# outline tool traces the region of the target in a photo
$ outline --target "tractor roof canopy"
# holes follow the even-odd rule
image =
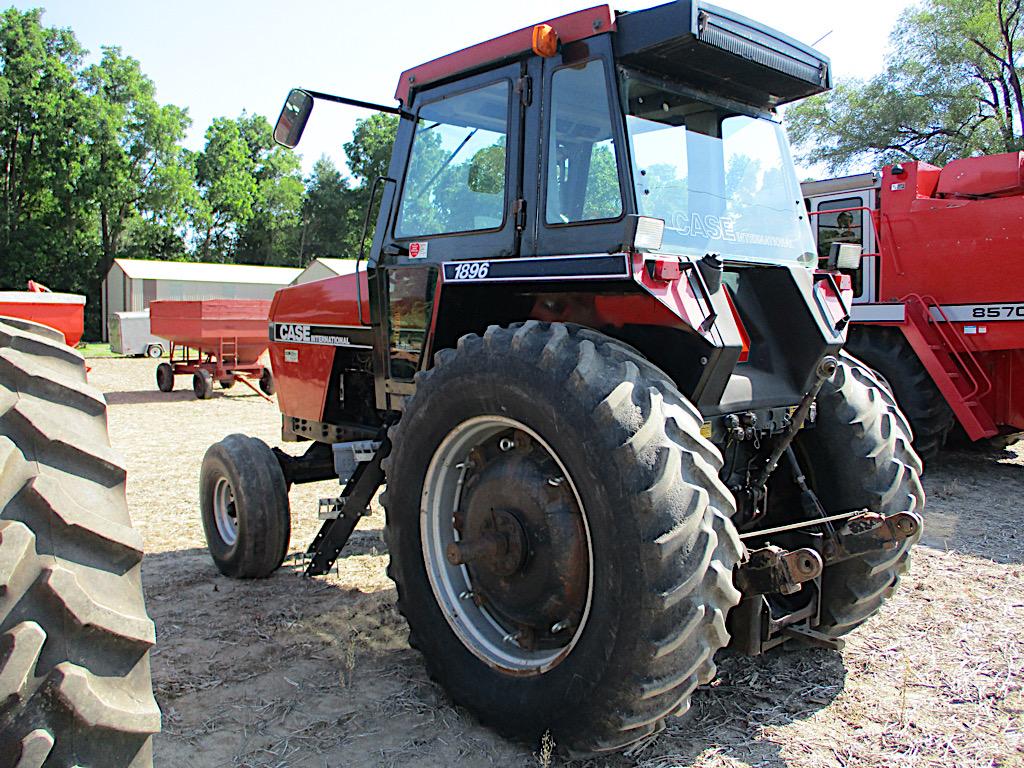
[[[679,0],[638,12],[615,14],[604,4],[544,22],[555,30],[562,46],[599,34],[611,33],[617,62],[677,81],[704,91],[766,110],[831,88],[830,61],[820,52],[768,27],[727,10],[695,0]],[[416,89],[456,78],[532,53],[534,27],[525,28],[434,60],[402,73],[395,97],[408,107]]]

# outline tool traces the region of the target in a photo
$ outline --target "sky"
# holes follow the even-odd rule
[[[0,6],[43,7],[45,25],[72,28],[83,46],[98,57],[102,46],[115,45],[141,62],[143,71],[155,82],[159,101],[187,107],[193,122],[185,144],[194,149],[202,148],[204,131],[214,117],[237,117],[243,110],[264,115],[273,123],[290,88],[302,87],[393,106],[397,77],[404,70],[457,49],[588,6],[587,0],[518,0],[512,3],[463,0],[430,0],[426,2],[319,0],[162,0],[0,0]],[[768,24],[805,43],[814,44],[832,60],[834,77],[869,77],[883,68],[889,30],[910,0],[862,0],[855,5],[817,0],[717,0],[717,4]],[[369,114],[357,108],[319,103],[299,147],[306,172],[321,154],[328,154],[344,168],[343,143],[349,139],[356,119]],[[613,5],[617,10],[638,10],[658,4],[657,0],[624,0]],[[815,174],[808,169],[797,169],[801,179]]]

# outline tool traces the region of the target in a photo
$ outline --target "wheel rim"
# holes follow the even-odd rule
[[[238,535],[238,521],[233,490],[227,478],[221,477],[216,480],[213,491],[213,510],[215,522],[219,536],[228,547],[235,545]]]
[[[498,416],[479,416],[457,425],[442,441],[429,464],[421,496],[420,528],[423,559],[434,596],[453,631],[466,648],[494,669],[517,675],[540,675],[564,661],[582,636],[591,607],[593,591],[593,551],[587,517],[575,484],[559,457],[537,433],[517,420]]]

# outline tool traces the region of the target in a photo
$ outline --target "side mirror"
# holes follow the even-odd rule
[[[313,107],[313,97],[305,91],[298,89],[293,89],[286,100],[274,129],[274,140],[279,144],[291,149],[296,147],[300,139]]]
[[[862,254],[862,248],[860,244],[850,243],[833,242],[830,246],[828,261],[827,265],[829,270],[855,270],[859,268]]]

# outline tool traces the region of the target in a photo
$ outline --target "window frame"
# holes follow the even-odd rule
[[[518,140],[513,146],[513,132],[516,128],[515,111],[515,84],[509,72],[496,76],[499,72],[490,72],[472,79],[457,90],[448,90],[424,101],[416,106],[415,122],[397,196],[397,206],[390,227],[390,238],[397,243],[439,239],[462,236],[500,233],[509,226],[510,188],[514,190],[517,181],[511,177],[515,170],[511,165],[513,152],[518,152]],[[503,82],[507,88],[506,116],[505,179],[501,221],[498,226],[481,229],[471,229],[433,233],[419,233],[414,235],[398,234],[398,227],[405,199],[405,193],[415,149],[416,133],[423,109],[437,103],[490,87]]]
[[[597,53],[577,61],[562,61],[546,72],[544,78],[545,88],[544,99],[545,111],[548,115],[542,151],[539,184],[540,199],[537,208],[537,217],[543,229],[556,231],[580,227],[621,222],[628,213],[629,201],[626,196],[623,180],[623,163],[625,156],[622,147],[623,133],[621,129],[621,115],[617,113],[618,97],[616,79],[610,71],[607,58]],[[618,216],[565,222],[547,222],[547,215],[551,166],[550,158],[554,117],[554,79],[556,74],[564,69],[585,67],[594,62],[601,63],[605,81],[608,112],[619,193],[620,211]]]

